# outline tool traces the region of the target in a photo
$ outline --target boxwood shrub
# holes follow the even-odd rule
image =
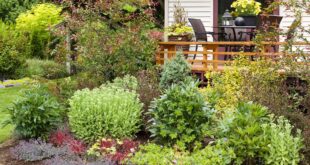
[[[82,139],[88,142],[94,142],[100,138],[109,136],[110,137],[119,138],[132,137],[139,130],[141,123],[141,118],[142,106],[135,91],[130,91],[117,85],[110,85],[104,85],[99,88],[96,88],[92,90],[86,89],[81,90],[76,92],[72,98],[69,101],[71,108],[68,114],[69,118],[69,123],[73,132],[75,133],[77,137]]]

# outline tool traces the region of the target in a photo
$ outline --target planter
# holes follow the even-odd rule
[[[192,38],[191,35],[178,35],[174,36],[168,36],[168,41],[177,42],[184,42],[191,41]],[[183,46],[179,45],[175,45],[177,46],[177,50],[182,49],[182,51],[189,51],[189,47],[191,46],[187,45],[181,45]],[[188,54],[184,54],[185,56]]]
[[[257,20],[258,20],[257,16],[243,16],[241,17],[237,17],[235,20],[235,25],[238,26],[257,26]]]

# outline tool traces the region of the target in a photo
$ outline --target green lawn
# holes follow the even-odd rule
[[[13,104],[11,103],[18,99],[19,95],[20,97],[21,91],[26,87],[22,86],[19,86],[21,87],[15,87],[0,89],[0,123],[9,118],[10,116],[8,115],[7,108]],[[13,127],[12,125],[9,125],[3,128],[0,125],[0,143],[4,142],[5,140],[9,139],[12,133]]]

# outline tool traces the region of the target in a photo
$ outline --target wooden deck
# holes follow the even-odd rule
[[[258,45],[253,42],[159,42],[159,49],[156,55],[156,63],[159,65],[164,64],[165,60],[170,59],[176,55],[176,54],[182,46],[190,46],[189,51],[182,51],[186,56],[187,61],[191,64],[193,71],[199,71],[203,72],[212,70],[221,71],[228,64],[232,62],[231,60],[224,60],[223,57],[234,57],[242,55],[245,56],[249,56],[249,60],[258,57],[269,58],[275,61],[275,62],[279,60],[279,58],[288,57],[295,58],[297,54],[289,54],[284,52],[278,51],[274,52],[287,44],[286,42],[264,42],[260,43],[260,49],[255,49],[255,51],[250,52],[241,52],[246,49],[250,47],[254,48]],[[310,53],[308,49],[310,48],[310,44],[303,42],[299,42],[292,44],[296,47],[303,47],[306,53]],[[306,65],[310,65],[310,54],[305,54],[307,60],[300,60],[296,59],[296,62]],[[227,52],[223,51],[224,46],[238,47],[241,51],[231,51]],[[197,46],[195,45],[200,45],[200,50],[196,51],[193,47]],[[196,54],[196,58],[194,60],[194,54]]]

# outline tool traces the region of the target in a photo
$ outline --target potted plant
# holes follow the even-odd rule
[[[240,26],[256,26],[257,22],[257,16],[261,11],[261,3],[254,0],[236,0],[236,1],[232,3],[231,7],[234,8],[233,16],[234,15],[238,17],[235,20],[235,25]]]
[[[166,31],[167,31],[167,33],[169,41],[190,41],[192,38],[192,32],[193,32],[192,28],[188,26],[183,24],[177,23],[178,24],[174,24],[168,27]]]
[[[191,27],[187,25],[187,14],[185,10],[181,5],[179,1],[177,1],[177,2],[174,6],[174,17],[175,23],[170,26],[166,28],[166,31],[168,36],[168,40],[171,41],[189,41],[191,40],[193,35],[192,34],[193,31]]]

